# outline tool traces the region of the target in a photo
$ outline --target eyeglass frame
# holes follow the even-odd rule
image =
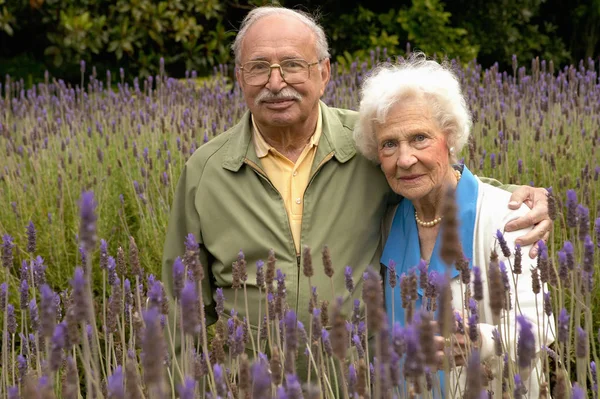
[[[268,63],[268,61],[259,60],[249,61],[238,67],[242,74],[244,82],[249,85],[255,87],[265,86],[264,85],[269,82],[270,78],[273,68],[279,68],[280,74],[283,81],[290,85],[297,84],[301,84],[309,80],[310,80],[311,67],[319,64],[326,59],[325,58],[309,63],[305,60],[300,58],[296,59],[287,59],[281,62],[290,61],[302,61],[307,63],[308,71],[308,76],[306,80],[302,82],[292,83],[288,83],[285,78],[281,65],[278,63],[271,64],[269,67],[269,70],[266,81],[262,84],[250,84],[246,82],[246,78],[244,76],[244,65],[253,62],[263,62]]]

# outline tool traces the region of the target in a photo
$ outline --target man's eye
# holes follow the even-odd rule
[[[249,72],[253,73],[262,72],[268,69],[270,67],[266,64],[253,64],[255,65],[251,65],[249,69]]]

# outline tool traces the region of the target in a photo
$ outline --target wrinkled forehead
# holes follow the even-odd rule
[[[243,39],[241,47],[241,60],[247,60],[252,56],[263,56],[267,57],[274,53],[278,53],[285,58],[290,58],[290,56],[315,55],[317,51],[316,39],[316,35],[307,25],[297,18],[286,15],[272,15],[261,18],[249,27]]]

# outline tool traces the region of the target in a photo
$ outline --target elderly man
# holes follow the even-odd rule
[[[347,305],[361,294],[363,273],[368,265],[378,265],[381,254],[381,221],[388,206],[399,202],[399,197],[391,191],[382,172],[355,150],[352,134],[357,115],[354,111],[331,108],[320,101],[330,77],[330,63],[327,42],[323,31],[309,16],[289,9],[273,7],[261,7],[250,12],[244,20],[233,46],[236,64],[236,76],[249,110],[236,125],[199,148],[188,160],[180,178],[171,212],[163,258],[163,279],[170,294],[173,289],[172,266],[175,258],[184,254],[186,236],[191,232],[197,238],[205,274],[203,290],[207,324],[215,322],[215,288],[222,287],[225,298],[225,314],[234,306],[232,265],[241,249],[248,265],[247,293],[250,306],[247,316],[240,294],[236,311],[241,316],[246,316],[255,329],[258,324],[259,291],[256,286],[256,261],[267,260],[269,250],[273,250],[277,260],[276,267],[286,275],[287,303],[305,323],[309,318],[308,311],[311,292],[308,280],[302,273],[303,248],[308,247],[314,259],[320,259],[324,245],[329,247],[334,273],[331,281],[317,264],[310,284],[316,288],[320,299],[330,300],[341,295]],[[512,198],[516,209],[523,201],[535,205],[528,215],[506,226],[507,230],[515,230],[537,223],[537,227],[529,234],[521,238],[521,245],[530,244],[543,237],[550,228],[545,190],[523,187],[515,191]],[[351,294],[346,289],[343,269],[351,265],[356,286]]]

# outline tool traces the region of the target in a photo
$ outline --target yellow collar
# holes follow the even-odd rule
[[[253,140],[255,148],[256,153],[259,158],[263,158],[267,156],[270,150],[275,150],[272,146],[268,144],[260,132],[260,131],[252,115],[251,118],[253,129]],[[316,127],[314,132],[308,144],[310,146],[318,146],[318,145],[322,131],[322,118],[320,104],[318,106],[318,118]]]

